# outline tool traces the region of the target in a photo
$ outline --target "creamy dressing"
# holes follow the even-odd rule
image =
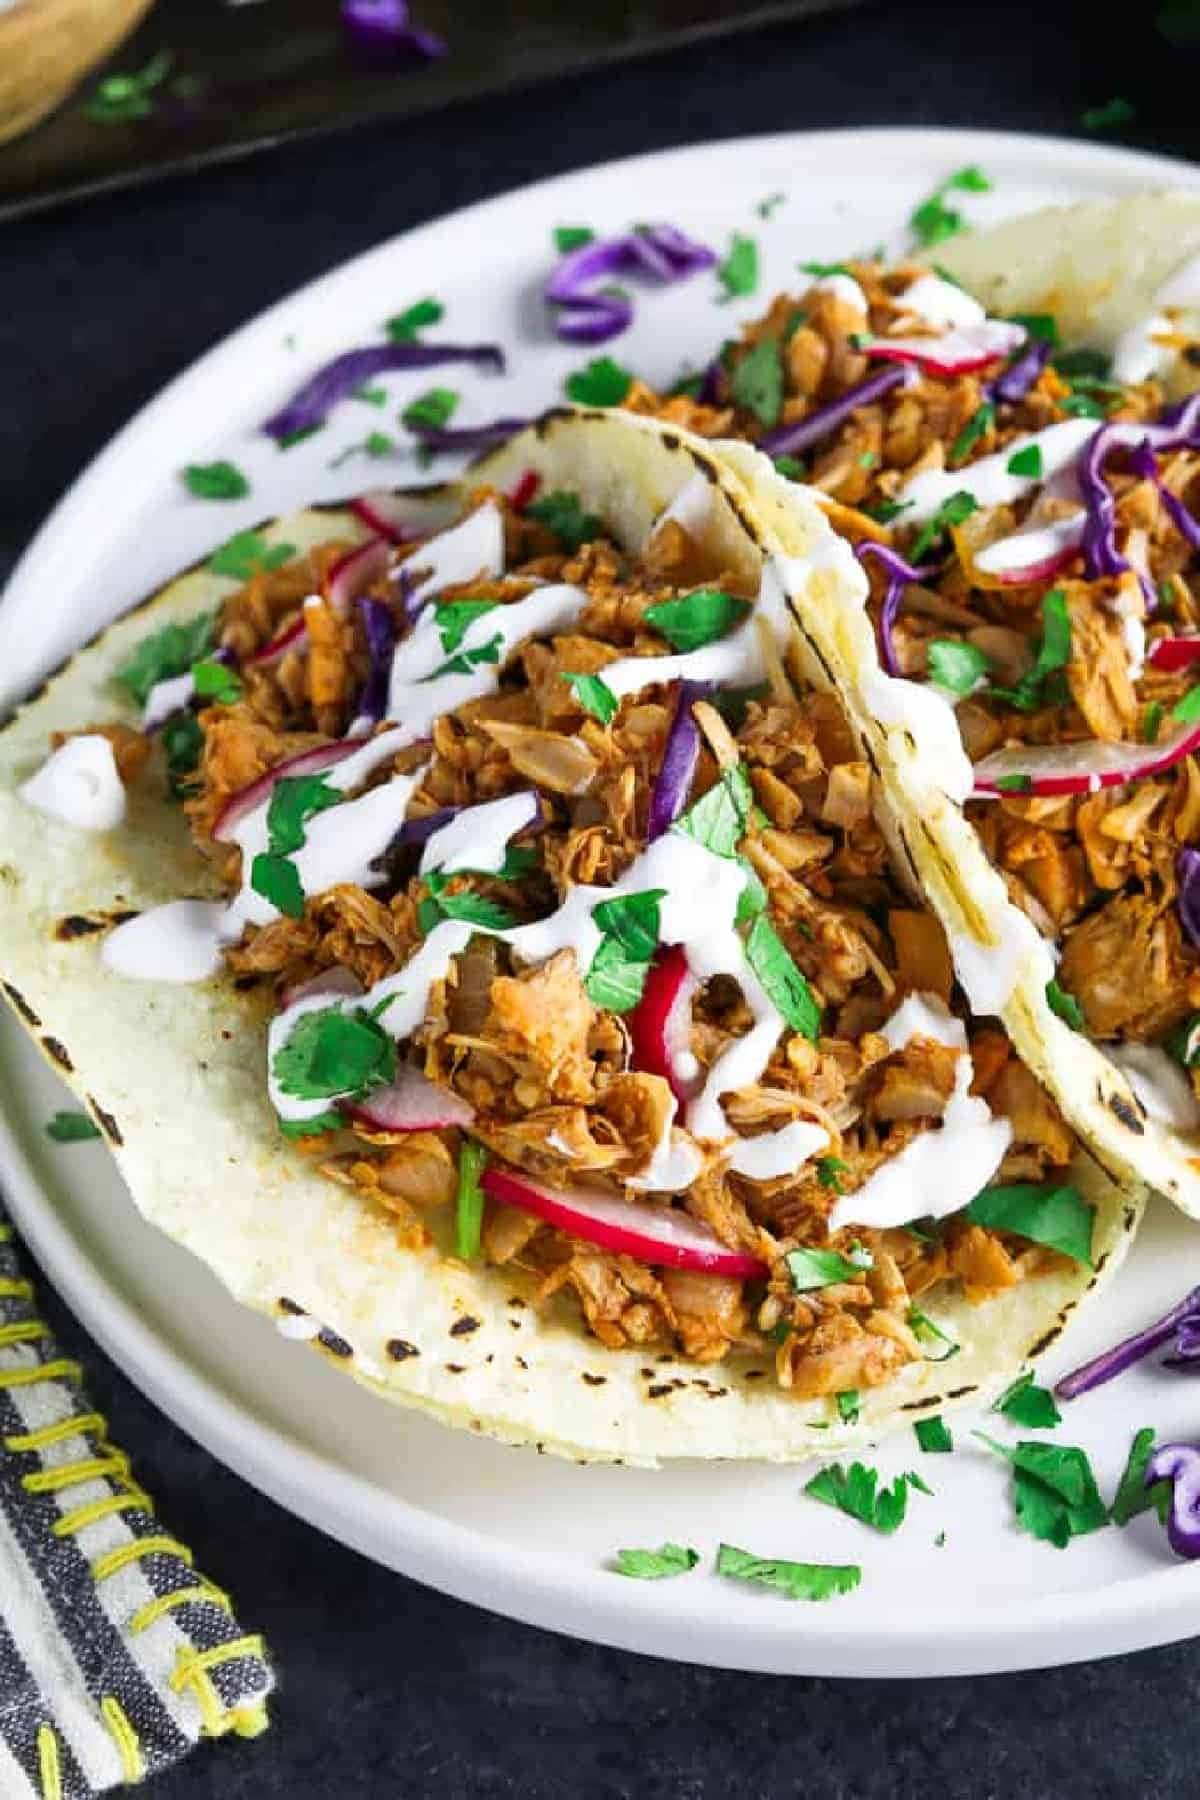
[[[71,737],[50,755],[39,769],[17,791],[20,798],[29,806],[54,819],[83,830],[103,833],[119,826],[126,816],[126,797],[111,742],[99,733]]]
[[[697,473],[687,481],[671,503],[657,518],[649,533],[651,542],[668,523],[677,523],[693,541],[700,541],[706,532],[712,516],[713,485],[704,474]]]
[[[808,1120],[797,1120],[780,1129],[750,1138],[737,1138],[728,1158],[728,1166],[731,1171],[749,1179],[762,1181],[795,1175],[815,1154],[829,1147],[829,1135],[824,1129]]]
[[[942,328],[983,324],[987,317],[985,308],[962,288],[933,274],[926,274],[917,279],[898,297],[904,311],[919,317],[931,326]]]
[[[928,470],[916,476],[897,492],[897,502],[905,505],[904,524],[917,524],[928,520],[951,495],[964,491],[971,494],[982,509],[1010,504],[1033,492],[1054,474],[1072,464],[1098,427],[1094,419],[1068,419],[1038,432],[1017,436],[1002,450],[954,471]],[[1041,451],[1042,473],[1036,477],[1010,474],[1008,464],[1013,456],[1032,445]]]
[[[1200,254],[1188,260],[1170,276],[1154,297],[1151,313],[1130,325],[1117,341],[1112,359],[1112,376],[1118,383],[1139,384],[1167,372],[1178,353],[1177,347],[1156,340],[1179,329],[1170,312],[1200,305]]]
[[[916,773],[927,791],[940,791],[959,803],[966,801],[974,787],[974,771],[961,741],[954,709],[946,697],[935,687],[885,673],[882,669],[867,669],[861,679],[864,700],[881,725],[898,727],[908,734],[916,754]]]
[[[865,316],[869,313],[868,301],[860,284],[853,277],[841,272],[819,277],[812,284],[810,291],[827,292],[833,294],[846,305],[860,312]]]
[[[494,873],[501,869],[511,839],[539,817],[540,805],[536,793],[526,791],[462,810],[457,816],[431,835],[425,845],[419,867],[422,876],[436,869],[445,875],[466,870],[482,873]]]
[[[185,899],[163,904],[121,924],[106,936],[101,947],[101,962],[112,972],[127,978],[178,983],[199,982],[217,973],[221,965],[221,922],[227,909],[219,902]]]
[[[981,1017],[999,1015],[1007,1004],[1028,960],[1034,958],[1032,967],[1042,987],[1053,976],[1054,962],[1048,946],[1031,920],[1011,902],[1004,909],[1000,941],[994,945],[986,945],[962,934],[947,934],[956,976],[968,998],[973,1015]]]
[[[1182,1132],[1200,1131],[1200,1107],[1190,1080],[1184,1070],[1159,1046],[1140,1043],[1104,1045],[1107,1055],[1125,1074],[1131,1089],[1149,1117]]]
[[[686,1135],[676,1133],[669,1121],[643,1170],[628,1180],[627,1185],[635,1190],[675,1194],[685,1192],[701,1174],[704,1162],[703,1155]]]
[[[915,1038],[926,1038],[959,1051],[967,1050],[967,1037],[964,1025],[935,995],[928,993],[913,993],[908,996],[880,1029],[880,1033],[887,1041],[891,1052],[898,1052]]]
[[[604,666],[599,673],[611,692],[619,698],[638,692],[653,684],[666,684],[676,680],[711,681],[721,686],[754,686],[768,679],[769,671],[761,635],[766,625],[780,654],[786,649],[792,631],[792,618],[777,558],[765,562],[759,593],[743,623],[723,638],[692,652],[658,657],[626,657]]]
[[[408,604],[414,609],[430,596],[443,590],[476,580],[486,581],[498,578],[504,572],[504,527],[500,508],[489,500],[455,526],[428,539],[400,567],[404,569],[424,572],[408,593]]]
[[[986,573],[998,575],[1012,571],[1035,568],[1039,564],[1051,561],[1082,544],[1086,526],[1086,513],[1082,510],[1076,515],[1051,521],[998,539],[973,556],[976,567]]]
[[[189,670],[178,676],[158,681],[150,688],[143,712],[141,728],[144,732],[152,731],[174,713],[188,706],[195,695],[195,680],[193,672]]]

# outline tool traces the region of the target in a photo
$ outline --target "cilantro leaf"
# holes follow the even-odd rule
[[[185,467],[181,477],[189,492],[200,498],[214,500],[230,500],[243,497],[250,492],[250,485],[244,474],[232,462],[220,460],[206,465],[189,464]]]
[[[780,1559],[767,1559],[728,1544],[720,1544],[718,1552],[717,1573],[730,1578],[757,1583],[774,1589],[794,1600],[824,1601],[832,1597],[850,1592],[860,1585],[862,1573],[860,1566],[805,1563]]]
[[[1014,452],[1009,458],[1006,465],[1007,472],[1015,477],[1037,479],[1041,479],[1043,472],[1043,458],[1041,446],[1033,442]]]
[[[215,658],[205,658],[192,665],[196,696],[201,699],[208,699],[219,705],[230,705],[240,699],[244,690],[242,682],[235,671]]]
[[[449,653],[457,651],[468,629],[473,622],[496,608],[497,601],[464,598],[457,600],[436,602],[434,606],[434,618],[443,650]]]
[[[401,422],[411,431],[416,432],[423,429],[437,430],[445,426],[454,413],[461,397],[458,391],[442,387],[434,387],[412,400],[401,412]]]
[[[985,1189],[965,1208],[965,1216],[974,1223],[1021,1236],[1054,1249],[1089,1267],[1092,1263],[1092,1241],[1095,1207],[1085,1202],[1076,1188],[1070,1185],[1015,1183]]]
[[[1130,123],[1136,118],[1136,109],[1128,99],[1118,96],[1098,106],[1084,110],[1080,122],[1084,130],[1093,133],[1102,133]]]
[[[675,651],[686,653],[701,648],[726,636],[750,611],[749,603],[717,589],[700,589],[676,599],[654,603],[643,614],[644,621],[668,640]]]
[[[1200,718],[1200,683],[1192,688],[1171,708],[1170,719],[1180,723],[1193,723]]]
[[[932,516],[921,528],[912,545],[910,554],[912,562],[919,563],[924,555],[950,528],[959,524],[978,510],[978,502],[968,490],[958,490],[944,500]]]
[[[187,672],[212,646],[216,620],[216,613],[205,613],[185,623],[171,623],[139,641],[129,658],[117,671],[114,678],[139,706],[144,706],[152,687],[160,681],[177,677]]]
[[[605,937],[597,950],[585,978],[585,988],[592,1003],[603,1009],[620,1014],[631,1011],[641,999],[650,963],[646,961],[630,957],[615,937]]]
[[[901,1473],[889,1487],[880,1488],[878,1471],[857,1461],[845,1469],[838,1463],[827,1465],[805,1484],[803,1491],[813,1499],[834,1507],[885,1535],[891,1535],[898,1529],[906,1514],[909,1485],[928,1491],[918,1477]]]
[[[656,1551],[648,1549],[620,1549],[616,1552],[615,1572],[634,1579],[654,1580],[672,1577],[690,1571],[699,1563],[699,1554],[696,1550],[668,1541]]]
[[[583,247],[595,240],[595,234],[589,227],[559,226],[554,229],[553,236],[557,250],[564,255]]]
[[[277,1119],[277,1124],[281,1135],[288,1139],[299,1140],[341,1128],[347,1123],[338,1112],[330,1110],[310,1118],[295,1120]]]
[[[940,1415],[934,1415],[915,1422],[914,1429],[920,1449],[926,1453],[949,1453],[953,1451],[953,1441],[951,1433]]]
[[[927,669],[930,680],[938,686],[956,695],[964,696],[972,693],[986,676],[990,666],[990,658],[974,644],[952,640],[931,640],[927,650]]]
[[[282,565],[296,555],[295,547],[287,543],[269,544],[261,534],[253,530],[245,530],[234,535],[211,556],[207,566],[211,572],[244,582],[260,572],[268,572]]]
[[[847,1171],[848,1165],[842,1160],[833,1156],[823,1156],[817,1159],[816,1171],[819,1184],[824,1188],[837,1194],[843,1193],[842,1178]]]
[[[856,1423],[860,1416],[860,1393],[856,1390],[844,1390],[835,1396],[839,1414],[842,1421],[849,1423]]]
[[[606,726],[610,724],[619,709],[620,701],[599,675],[567,672],[561,676],[570,686],[575,699],[583,710]]]
[[[254,857],[251,867],[250,887],[286,916],[298,919],[304,916],[305,896],[296,866],[288,857],[269,853],[259,853]]]
[[[1164,1039],[1164,1047],[1170,1056],[1184,1067],[1191,1068],[1200,1063],[1200,1013],[1193,1013]]]
[[[764,427],[771,428],[778,423],[782,409],[784,384],[781,349],[777,339],[767,336],[737,362],[730,375],[730,387],[733,400],[740,407],[752,413]]]
[[[460,1151],[456,1194],[455,1247],[457,1256],[464,1261],[474,1260],[480,1253],[484,1200],[480,1178],[489,1158],[486,1148],[476,1141],[464,1138]]]
[[[816,279],[822,279],[841,274],[848,275],[852,272],[844,262],[823,263],[815,261],[804,261],[797,265],[800,270]]]
[[[1108,1523],[1109,1512],[1100,1496],[1086,1452],[1077,1447],[1052,1444],[1036,1440],[1021,1440],[1013,1449],[1002,1445],[980,1432],[973,1433],[1012,1465],[1014,1473],[1014,1506],[1018,1525],[1032,1536],[1064,1549],[1071,1538],[1092,1532]]]
[[[816,1042],[820,1031],[821,1007],[809,985],[767,917],[764,913],[755,920],[746,941],[747,958],[767,996],[790,1028]]]
[[[476,647],[462,650],[437,667],[431,674],[420,679],[425,683],[453,674],[469,674],[478,666],[484,664],[497,664],[500,659],[500,651],[503,641],[502,634],[498,632],[485,643]]]
[[[744,857],[737,858],[746,878],[735,912],[735,922],[739,924],[748,923],[766,909],[768,902],[767,891],[752,864]]]
[[[615,939],[630,959],[637,961],[649,961],[657,951],[660,928],[660,902],[667,890],[657,889],[628,894],[597,904],[592,911],[593,920],[606,936]]]
[[[48,1136],[56,1142],[69,1143],[84,1141],[100,1138],[102,1134],[90,1117],[81,1111],[73,1110],[58,1110],[46,1124],[45,1129]]]
[[[595,515],[584,512],[578,495],[564,490],[555,490],[529,503],[526,508],[526,514],[544,525],[558,537],[568,551],[576,551],[584,544],[600,536],[602,532],[602,521]]]
[[[787,195],[782,192],[777,192],[756,203],[755,212],[760,218],[769,219],[777,208],[786,201]]]
[[[581,405],[600,407],[618,406],[625,400],[633,381],[631,373],[609,356],[592,359],[585,367],[568,375],[564,384],[566,395],[574,402]]]
[[[838,1251],[799,1248],[786,1252],[785,1259],[796,1293],[808,1292],[842,1282],[859,1282],[865,1270],[873,1266],[870,1257],[865,1261],[852,1261]]]
[[[1047,687],[1049,677],[1066,667],[1070,659],[1072,632],[1066,597],[1063,590],[1056,588],[1044,596],[1042,603],[1042,636],[1033,666],[1012,689],[993,686],[988,689],[988,696],[1004,700],[1020,710],[1030,712],[1047,703],[1057,703],[1055,696]]]
[[[164,82],[174,63],[174,57],[168,52],[159,52],[141,70],[130,73],[113,73],[100,80],[82,110],[91,122],[102,123],[126,122],[148,116],[154,111],[153,92]]]
[[[985,401],[976,410],[952,442],[948,455],[949,464],[953,467],[967,460],[972,450],[993,426],[995,419],[995,407],[993,403]]]
[[[1145,709],[1140,735],[1143,742],[1154,743],[1158,738],[1164,711],[1162,703],[1156,700],[1148,703]]]
[[[716,855],[733,857],[745,832],[754,800],[748,775],[741,764],[723,771],[717,782],[677,821],[674,828],[685,833]]]
[[[433,870],[425,876],[430,902],[423,902],[418,911],[418,921],[426,932],[443,917],[497,931],[511,928],[516,922],[516,916],[502,903],[470,891],[446,892],[448,878]]]
[[[372,1014],[361,1008],[348,1011],[334,1005],[301,1014],[286,1040],[275,1052],[271,1069],[282,1093],[292,1098],[306,1100],[364,1094],[372,1088],[390,1083],[395,1078],[397,1063],[396,1044]]]
[[[994,1403],[992,1410],[1002,1414],[1021,1426],[1032,1429],[1050,1429],[1062,1422],[1052,1391],[1035,1385],[1032,1371],[1027,1371],[1015,1380]]]
[[[725,258],[717,264],[716,274],[724,290],[724,299],[744,297],[757,291],[759,276],[759,263],[757,241],[751,237],[735,233],[731,235],[730,248]]]
[[[1165,1480],[1147,1486],[1145,1479],[1146,1470],[1155,1442],[1155,1431],[1147,1426],[1136,1433],[1111,1506],[1111,1521],[1121,1528],[1134,1517],[1152,1508],[1157,1512],[1160,1522],[1164,1521],[1171,1502],[1172,1484]]]
[[[386,389],[377,385],[364,385],[355,391],[352,397],[363,402],[381,408],[387,404],[388,396]]]
[[[198,765],[204,742],[203,732],[194,714],[189,711],[180,711],[168,718],[161,727],[160,738],[167,766],[169,796],[179,800],[195,784],[188,781]]]
[[[961,1346],[948,1332],[918,1306],[914,1304],[909,1307],[906,1322],[918,1338],[927,1344],[947,1346],[938,1356],[926,1355],[925,1361],[946,1362],[959,1353]]]
[[[1012,322],[1022,327],[1031,339],[1046,342],[1056,350],[1060,343],[1060,336],[1055,315],[1048,313],[1012,313],[1009,317]]]
[[[935,190],[934,194],[915,208],[909,218],[909,225],[920,245],[927,247],[937,244],[961,230],[963,221],[961,213],[945,204],[945,196],[952,191],[982,192],[990,190],[991,183],[976,166],[967,166],[955,172]]]
[[[789,480],[802,481],[806,479],[808,472],[807,466],[802,459],[788,454],[779,454],[772,459],[774,467],[779,474]]]
[[[1085,1018],[1082,1008],[1075,997],[1060,986],[1056,979],[1052,978],[1046,984],[1045,994],[1047,1002],[1053,1012],[1075,1031],[1083,1031],[1085,1027]]]
[[[304,824],[315,814],[342,801],[343,794],[331,785],[326,777],[320,774],[294,777],[279,777],[272,790],[267,815],[269,850],[273,856],[285,856],[301,848],[305,841]]]
[[[439,323],[444,315],[444,307],[433,298],[427,298],[414,304],[401,313],[387,320],[385,327],[388,337],[395,342],[410,342],[415,340],[422,328]]]

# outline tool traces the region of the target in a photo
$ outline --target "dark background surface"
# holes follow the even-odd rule
[[[1061,1795],[1196,1795],[1197,1655],[1188,1645],[1056,1672],[977,1680],[856,1684],[737,1675],[662,1663],[557,1638],[437,1596],[330,1543],[225,1472],[144,1401],[52,1301],[48,1309],[165,1517],[271,1644],[282,1676],[272,1731],[263,1740],[205,1748],[155,1789],[166,1800],[456,1796],[629,1796],[638,1800],[805,1795],[807,1800],[902,1800],[939,1794],[1019,1800]],[[743,132],[853,124],[960,124],[1077,134],[1082,111],[1121,94],[1139,107],[1123,141],[1188,155],[1200,148],[1195,92],[1200,48],[1171,46],[1153,26],[1153,4],[1108,32],[1094,7],[924,4],[881,7],[775,29],[515,97],[463,106],[423,121],[280,150],[256,161],[8,226],[0,234],[0,577],[48,508],[110,434],[166,380],[262,305],[385,236],[515,184],[618,155]]]

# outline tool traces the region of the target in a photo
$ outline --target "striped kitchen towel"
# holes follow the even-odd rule
[[[79,1800],[162,1769],[185,1755],[202,1736],[257,1735],[266,1729],[272,1678],[260,1638],[244,1634],[224,1593],[193,1570],[190,1551],[164,1531],[122,1453],[107,1442],[105,1419],[88,1408],[77,1365],[63,1357],[35,1308],[33,1292],[0,1207],[0,1800]]]

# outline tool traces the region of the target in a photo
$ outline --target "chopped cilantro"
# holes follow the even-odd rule
[[[721,1544],[718,1551],[717,1573],[730,1578],[753,1582],[772,1588],[795,1600],[821,1601],[852,1591],[860,1585],[862,1572],[860,1566],[805,1563],[779,1559],[765,1559],[732,1545]]]
[[[317,813],[339,803],[343,798],[342,793],[331,785],[323,774],[292,777],[280,777],[272,789],[267,812],[268,844],[272,856],[286,856],[301,848],[305,841],[305,823]]]
[[[634,1579],[654,1580],[672,1577],[688,1572],[699,1563],[699,1553],[694,1549],[667,1541],[656,1550],[638,1548],[618,1549],[615,1559],[615,1572]]]
[[[644,621],[668,640],[674,650],[687,653],[724,638],[733,627],[741,623],[750,610],[748,602],[734,597],[718,589],[700,589],[679,598],[654,604],[648,607],[643,614]]]
[[[1039,480],[1043,474],[1043,457],[1041,447],[1035,443],[1031,443],[1016,451],[1010,456],[1006,464],[1007,472],[1015,477]]]
[[[654,889],[625,895],[597,904],[592,911],[593,920],[605,935],[615,939],[630,958],[640,961],[649,961],[657,950],[660,930],[660,900],[666,896],[666,890]]]
[[[701,390],[704,380],[703,374],[694,372],[682,375],[666,390],[668,397],[674,397],[685,396],[694,400],[699,400]]]
[[[950,528],[959,524],[978,510],[978,502],[968,490],[959,490],[949,496],[937,509],[933,515],[921,528],[911,547],[911,561],[918,564],[922,557]]]
[[[503,635],[498,632],[483,645],[461,651],[436,668],[430,675],[421,678],[422,682],[429,682],[451,674],[470,674],[478,665],[499,663]]]
[[[84,114],[91,122],[102,123],[127,122],[148,116],[154,111],[153,93],[166,80],[175,60],[169,52],[159,52],[141,70],[130,73],[114,73],[102,78],[84,105]]]
[[[101,1137],[101,1132],[89,1116],[78,1110],[58,1110],[44,1127],[48,1136],[56,1142],[69,1143],[91,1140]]]
[[[1013,774],[997,778],[995,784],[997,789],[1004,792],[1022,793],[1031,791],[1033,786],[1032,778],[1026,774]]]
[[[355,391],[352,397],[360,401],[378,407],[386,406],[388,399],[387,389],[376,385],[364,385]]]
[[[600,407],[618,406],[625,400],[633,381],[632,373],[609,356],[594,359],[582,368],[567,376],[564,386],[568,398],[580,405]]]
[[[151,690],[159,681],[175,678],[187,672],[212,646],[216,614],[207,612],[184,623],[171,623],[139,641],[130,657],[116,672],[115,679],[139,706],[144,706]]]
[[[487,1162],[487,1149],[472,1139],[464,1139],[460,1150],[456,1193],[455,1248],[457,1256],[464,1261],[471,1261],[479,1255],[484,1204],[484,1197],[480,1184],[480,1178]]]
[[[786,201],[787,195],[782,192],[777,192],[756,203],[755,211],[760,218],[769,219],[777,208]]]
[[[1083,1031],[1085,1027],[1085,1019],[1081,1006],[1074,996],[1062,988],[1056,979],[1052,978],[1046,984],[1045,994],[1047,1002],[1053,1012],[1075,1031]]]
[[[1045,704],[1058,704],[1058,697],[1048,679],[1069,664],[1071,648],[1071,623],[1064,591],[1056,588],[1044,596],[1042,602],[1042,636],[1033,665],[1013,688],[989,687],[989,696],[1003,700],[1021,711],[1030,712]]]
[[[802,1293],[845,1282],[859,1282],[865,1269],[872,1266],[870,1260],[854,1262],[837,1251],[797,1248],[786,1253],[785,1260],[796,1292]]]
[[[212,500],[230,500],[243,497],[250,492],[250,485],[244,474],[232,462],[221,460],[205,465],[187,465],[182,473],[182,479],[189,492],[200,498]]]
[[[1105,352],[1091,348],[1076,348],[1057,353],[1053,360],[1056,371],[1073,384],[1090,385],[1097,383],[1106,384],[1111,373],[1111,359]]]
[[[926,1453],[949,1453],[953,1451],[953,1441],[951,1433],[940,1415],[934,1415],[915,1422],[914,1429],[920,1449]]]
[[[269,544],[261,534],[253,530],[246,530],[236,534],[214,553],[207,565],[211,572],[243,582],[250,580],[257,573],[270,571],[289,561],[296,553],[295,546],[285,543]]]
[[[732,237],[728,254],[717,266],[716,273],[728,299],[743,297],[755,293],[759,277],[758,247],[755,238],[735,233]]]
[[[555,490],[527,504],[526,514],[545,526],[559,538],[568,551],[574,551],[601,534],[602,524],[598,516],[584,512],[578,495],[564,490]]]
[[[273,1058],[272,1071],[282,1094],[303,1101],[362,1094],[394,1080],[397,1065],[396,1044],[372,1014],[361,1008],[348,1011],[334,1005],[302,1014]]]
[[[426,874],[425,879],[429,897],[418,906],[418,923],[425,935],[444,918],[475,925],[488,930],[496,931],[508,929],[516,923],[515,915],[501,903],[470,891],[447,892],[447,884],[450,878],[435,870]]]
[[[1056,319],[1052,313],[1014,313],[1009,316],[1012,322],[1023,327],[1029,337],[1035,340],[1045,342],[1057,349],[1061,340]]]
[[[168,718],[161,727],[160,737],[167,765],[168,781],[168,793],[171,798],[180,799],[195,785],[187,779],[196,770],[203,747],[203,732],[194,714],[189,711],[180,711]]]
[[[850,275],[851,271],[844,262],[823,263],[814,261],[805,261],[798,264],[800,270],[816,279],[823,279],[837,275]]]
[[[822,1187],[839,1195],[844,1192],[841,1179],[847,1171],[847,1164],[839,1158],[832,1156],[822,1156],[817,1160],[816,1171],[818,1182]]]
[[[768,998],[790,1028],[815,1042],[820,1031],[821,1009],[809,985],[766,915],[761,913],[754,921],[746,941],[747,958]]]
[[[286,451],[316,434],[324,429],[324,421],[301,427],[289,433],[285,433],[276,439],[277,448],[281,451]]]
[[[565,255],[595,241],[595,234],[590,228],[578,226],[559,226],[554,229],[553,236],[556,249]]]
[[[733,399],[738,406],[753,413],[763,426],[771,428],[779,421],[783,400],[783,369],[779,341],[772,337],[765,337],[737,362],[731,373],[730,386]]]
[[[414,399],[401,412],[401,422],[411,431],[438,430],[444,427],[453,415],[461,397],[458,391],[435,386]]]
[[[946,1534],[944,1530],[935,1535],[933,1542],[934,1546],[940,1548],[944,1547],[946,1542]]]
[[[1136,109],[1128,99],[1117,96],[1102,104],[1084,111],[1080,121],[1084,130],[1093,133],[1101,133],[1119,128],[1132,122],[1136,116]]]
[[[1141,735],[1142,741],[1149,743],[1157,742],[1164,711],[1162,702],[1156,700],[1150,702],[1146,707],[1142,720]]]
[[[955,172],[944,181],[929,198],[917,206],[910,215],[909,226],[921,246],[930,247],[957,233],[963,227],[962,213],[946,204],[946,195],[954,191],[983,192],[991,190],[991,182],[976,166],[967,166]]]
[[[874,451],[867,451],[860,454],[857,459],[858,465],[865,469],[870,469],[875,466],[879,459],[878,453]]]
[[[909,1307],[906,1322],[920,1341],[931,1346],[945,1346],[938,1355],[926,1355],[925,1361],[940,1362],[948,1361],[960,1352],[961,1346],[952,1336],[920,1307],[914,1304]]]
[[[1081,393],[1072,393],[1059,402],[1061,410],[1069,416],[1102,420],[1106,418],[1106,409],[1092,397]]]
[[[1193,1013],[1164,1039],[1164,1047],[1175,1060],[1185,1067],[1192,1067],[1200,1063],[1200,1013]]]
[[[745,833],[753,801],[749,778],[744,768],[739,764],[723,771],[717,782],[677,821],[675,827],[718,856],[733,857]]]
[[[650,962],[630,958],[615,938],[607,937],[601,941],[585,978],[585,988],[594,1005],[619,1014],[631,1011],[641,999]]]
[[[1127,1461],[1121,1476],[1111,1507],[1111,1521],[1121,1528],[1134,1517],[1152,1508],[1157,1512],[1160,1522],[1164,1521],[1171,1502],[1172,1487],[1170,1481],[1164,1480],[1147,1486],[1145,1479],[1146,1470],[1155,1442],[1155,1431],[1147,1426],[1138,1430],[1132,1441]]]
[[[1068,1184],[1013,1183],[984,1189],[965,1209],[965,1216],[974,1223],[1011,1233],[1045,1245],[1086,1266],[1091,1266],[1095,1207],[1085,1202],[1076,1188]]]
[[[362,441],[348,446],[329,462],[330,469],[340,468],[348,459],[358,454],[365,454],[373,458],[391,454],[396,448],[396,441],[388,434],[374,430]]]
[[[262,852],[254,857],[251,867],[250,887],[287,917],[298,919],[304,917],[305,897],[299,874],[293,861],[286,856]]]
[[[929,643],[927,651],[927,666],[929,679],[939,687],[958,696],[970,695],[985,678],[990,667],[990,658],[975,645],[955,640],[934,640]]]
[[[1171,708],[1170,719],[1180,723],[1193,723],[1200,719],[1200,683],[1192,688]]]
[[[978,1431],[973,1434],[1012,1465],[1014,1473],[1014,1499],[1017,1524],[1036,1538],[1064,1549],[1071,1538],[1097,1530],[1108,1522],[1109,1512],[1099,1494],[1087,1454],[1078,1447],[1057,1445],[1035,1440],[1021,1440],[1013,1449],[1002,1445]]]
[[[841,1420],[848,1423],[856,1423],[860,1416],[861,1407],[860,1402],[860,1393],[856,1390],[846,1390],[836,1395],[836,1402]]]
[[[806,479],[808,472],[807,464],[800,458],[786,454],[781,454],[772,459],[776,471],[788,480],[802,481]]]
[[[868,516],[883,524],[889,524],[913,506],[912,501],[900,503],[890,499],[884,498],[877,502],[868,512]]]
[[[434,606],[434,620],[443,649],[448,655],[458,650],[469,627],[477,620],[495,609],[497,601],[466,598],[456,600],[436,602]]]
[[[210,700],[218,705],[231,705],[242,697],[243,685],[236,671],[214,658],[203,658],[192,665],[192,673],[195,685],[195,693],[198,698]]]
[[[331,1110],[306,1119],[294,1120],[276,1119],[281,1136],[293,1140],[299,1140],[318,1135],[330,1130],[340,1129],[346,1122],[338,1112]]]
[[[410,342],[415,340],[422,328],[439,323],[444,315],[444,307],[433,298],[426,298],[386,321],[385,329],[389,338],[395,342]]]
[[[975,411],[952,442],[948,455],[950,466],[956,466],[966,461],[973,449],[992,427],[995,421],[995,406],[991,401],[985,401]]]
[[[605,726],[611,723],[619,708],[620,701],[599,675],[567,672],[561,677],[570,685],[573,695],[582,709]]]
[[[919,1476],[901,1473],[889,1487],[880,1489],[878,1471],[857,1461],[845,1469],[838,1463],[827,1465],[805,1484],[804,1493],[824,1504],[832,1506],[885,1535],[890,1535],[898,1529],[906,1514],[908,1489],[912,1486],[929,1493]]]
[[[1062,1422],[1052,1391],[1034,1384],[1033,1372],[1027,1371],[1015,1380],[994,1403],[992,1410],[1002,1414],[1021,1426],[1031,1429],[1050,1429]]]

